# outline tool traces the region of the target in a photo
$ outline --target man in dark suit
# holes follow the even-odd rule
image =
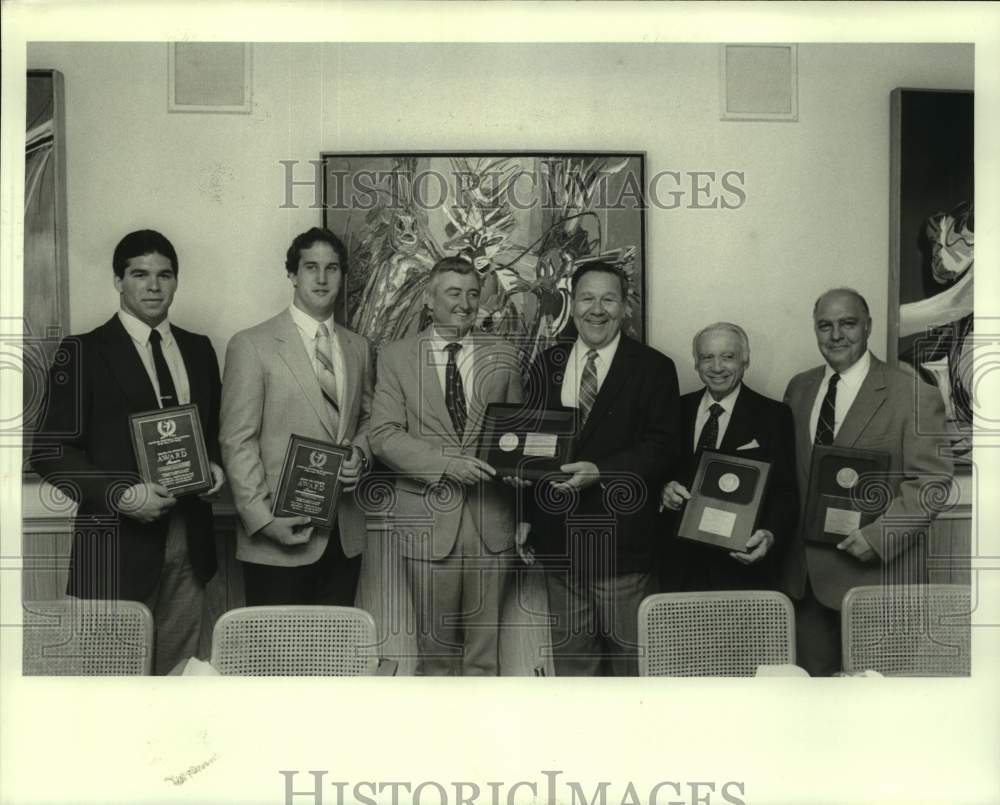
[[[746,544],[746,551],[727,552],[678,537],[664,540],[664,558],[661,569],[661,588],[665,591],[748,589],[777,589],[777,547],[789,544],[799,516],[795,474],[794,431],[791,412],[787,405],[759,394],[741,382],[750,362],[750,345],[745,331],[736,324],[721,322],[707,326],[694,337],[692,346],[695,368],[706,387],[680,397],[681,444],[686,458],[679,470],[682,481],[672,480],[662,489],[661,502],[664,508],[677,513],[690,497],[690,489],[702,450],[715,450],[771,463],[767,492],[759,515],[759,525]],[[666,518],[668,534],[674,534],[679,524],[679,515]]]
[[[396,473],[393,511],[388,513],[388,527],[399,535],[416,616],[419,675],[497,675],[499,670],[498,628],[514,549],[514,491],[493,480],[495,469],[477,457],[486,408],[492,402],[521,403],[522,385],[515,349],[495,336],[472,332],[479,306],[480,279],[473,265],[460,257],[445,257],[433,267],[424,299],[432,315],[432,326],[421,333],[385,346],[380,354],[372,416],[371,441],[375,454]]]
[[[46,413],[33,449],[32,465],[42,478],[64,490],[78,502],[67,593],[80,598],[104,598],[142,601],[152,610],[156,628],[154,671],[166,674],[178,661],[196,655],[201,629],[205,586],[216,570],[211,503],[224,482],[217,437],[220,399],[219,366],[209,338],[172,326],[167,317],[178,283],[179,262],[173,246],[161,233],[143,229],[123,237],[113,254],[114,285],[120,296],[120,310],[108,322],[88,333],[66,339],[59,351],[66,358],[52,367]],[[190,403],[197,405],[209,456],[214,485],[202,495],[174,497],[164,486],[140,480],[130,435],[129,414]]]
[[[368,427],[372,390],[372,362],[369,341],[334,322],[334,312],[347,270],[347,251],[340,239],[327,229],[313,228],[296,236],[286,252],[285,271],[293,290],[291,305],[275,316],[235,335],[228,346],[223,387],[220,440],[239,521],[237,525],[237,558],[242,563],[247,606],[291,604],[353,606],[366,536],[365,520],[353,493],[360,476],[369,467]],[[341,490],[334,529],[313,528],[308,517],[275,517],[272,506],[289,440],[293,434],[350,447],[352,452],[340,469]]]
[[[560,344],[541,354],[531,369],[526,397],[530,405],[541,408],[577,408],[577,429],[573,459],[560,470],[568,476],[556,481],[542,481],[525,493],[525,518],[530,524],[534,549],[545,570],[552,629],[552,647],[558,675],[637,674],[637,610],[642,599],[653,591],[653,537],[657,534],[659,489],[676,470],[678,451],[678,384],[673,361],[620,332],[626,313],[626,281],[616,266],[596,261],[579,267],[572,278],[572,313],[578,336],[574,343]],[[518,542],[523,541],[528,526],[519,527]]]
[[[944,423],[943,402],[939,392],[914,375],[886,365],[868,352],[871,318],[866,300],[854,289],[839,288],[825,292],[815,303],[813,315],[815,335],[825,364],[794,376],[789,383],[784,398],[793,411],[796,433],[798,482],[804,504],[807,493],[814,444],[882,451],[889,455],[888,481],[892,499],[883,515],[861,528],[852,528],[835,547],[804,542],[800,531],[786,555],[782,570],[782,588],[796,600],[797,660],[811,675],[828,675],[841,669],[840,610],[844,594],[853,586],[926,582],[926,536],[935,511],[928,501],[947,498],[953,470],[951,461],[940,453]]]

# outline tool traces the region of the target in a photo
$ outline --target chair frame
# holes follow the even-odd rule
[[[873,670],[885,676],[969,676],[971,671],[971,588],[966,585],[939,584],[859,586],[848,590],[843,599],[841,613],[842,668],[847,674]],[[869,634],[883,642],[888,636],[890,649],[887,653],[858,644]],[[934,602],[958,601],[963,611],[938,611],[934,619]],[[882,607],[881,620],[875,632],[865,629],[865,621],[878,616],[873,607]],[[934,637],[953,637],[958,639],[959,645],[944,643]],[[918,621],[918,631],[907,632]],[[919,610],[912,609],[914,602],[921,606]],[[968,630],[964,636],[959,630]],[[963,622],[953,622],[962,617]]]
[[[795,617],[793,604],[789,598],[780,592],[761,590],[735,590],[674,593],[661,593],[648,596],[641,602],[638,612],[639,642],[639,676],[753,676],[760,665],[795,663]],[[735,653],[748,653],[748,659],[742,663],[731,654],[714,663],[710,658],[700,662],[697,658],[713,650],[717,651],[725,645],[717,640],[690,653],[696,658],[688,663],[678,662],[678,673],[656,673],[660,665],[654,658],[660,650],[651,643],[651,618],[666,605],[693,610],[704,608],[709,611],[714,608],[723,613],[739,612],[742,604],[748,613],[753,613],[751,607],[763,605],[771,610],[779,628],[772,630],[776,650],[769,655],[759,642],[749,639],[731,647]],[[727,631],[731,637],[732,627],[706,631],[705,636],[712,637],[713,630],[720,639]],[[697,640],[699,634],[687,631],[684,640]],[[674,646],[668,646],[664,651],[673,652]]]

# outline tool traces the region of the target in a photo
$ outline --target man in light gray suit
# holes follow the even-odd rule
[[[514,524],[514,490],[494,480],[495,470],[477,457],[485,407],[492,402],[521,402],[522,388],[516,351],[500,338],[471,333],[479,307],[480,281],[474,267],[459,257],[448,257],[433,267],[424,300],[432,313],[433,325],[419,334],[382,348],[371,419],[371,443],[374,454],[400,475],[395,481],[395,504],[388,516],[388,529],[399,536],[417,616],[418,675],[496,675],[498,671],[498,625],[513,552]]]
[[[229,344],[224,371],[220,436],[223,461],[232,478],[231,487],[240,522],[237,529],[237,557],[243,564],[247,605],[284,604],[320,604],[353,605],[366,532],[364,517],[351,493],[372,459],[367,437],[372,391],[371,351],[368,340],[334,323],[333,313],[347,267],[347,251],[339,239],[327,230],[314,228],[295,237],[286,255],[286,272],[294,290],[290,307],[265,322],[235,335]],[[275,517],[270,510],[291,434],[352,446],[352,455],[341,468],[342,491],[336,525],[332,531],[312,528],[306,517]]]
[[[797,662],[813,676],[829,675],[841,669],[841,628],[839,614],[844,594],[854,586],[927,582],[927,538],[936,500],[946,501],[951,483],[953,464],[941,451],[945,422],[941,394],[911,373],[886,365],[867,350],[872,321],[866,300],[854,289],[838,288],[825,292],[814,304],[813,318],[817,344],[825,364],[794,376],[789,383],[783,400],[793,412],[799,495],[804,512],[814,444],[885,452],[889,456],[888,508],[878,519],[847,534],[834,546],[805,543],[800,532],[786,553],[781,586],[796,602]]]

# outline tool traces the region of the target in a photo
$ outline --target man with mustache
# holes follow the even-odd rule
[[[759,394],[742,382],[750,361],[750,345],[745,330],[734,323],[717,322],[696,333],[692,345],[695,368],[705,387],[680,397],[681,438],[686,460],[680,468],[682,480],[671,480],[661,491],[661,506],[672,512],[679,512],[690,497],[690,488],[703,450],[730,452],[737,456],[771,463],[767,489],[760,513],[760,525],[751,536],[744,551],[725,551],[677,537],[665,541],[660,585],[664,592],[678,591],[777,588],[776,546],[789,543],[798,518],[798,494],[795,483],[794,434],[791,412],[787,405]],[[679,526],[679,515],[668,518],[668,534]]]
[[[371,347],[366,339],[335,323],[334,311],[347,269],[347,251],[340,239],[327,229],[313,228],[295,237],[286,253],[285,270],[294,292],[291,305],[274,317],[235,335],[228,346],[223,387],[220,440],[238,515],[237,558],[242,562],[247,605],[314,604],[353,606],[366,534],[365,518],[352,493],[371,460],[368,431],[372,385]],[[293,434],[351,447],[351,454],[341,467],[341,489],[335,526],[330,530],[313,528],[306,517],[275,516],[271,510],[289,439]]]
[[[197,654],[202,627],[205,586],[217,570],[211,504],[225,481],[218,444],[220,389],[217,357],[208,337],[184,330],[169,321],[168,314],[178,287],[179,261],[172,243],[158,231],[142,230],[128,234],[117,244],[112,258],[113,278],[121,308],[109,321],[89,333],[65,339],[58,352],[67,359],[52,366],[45,418],[35,439],[31,464],[39,475],[67,492],[78,502],[67,593],[75,597],[141,601],[152,611],[155,627],[154,674],[166,674],[178,663]],[[140,481],[130,434],[130,414],[188,404],[197,405],[210,462],[213,486],[202,494],[176,497],[161,484]]]

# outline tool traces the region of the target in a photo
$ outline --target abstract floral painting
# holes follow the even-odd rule
[[[569,300],[571,275],[586,262],[601,259],[619,266],[629,281],[625,332],[644,341],[644,156],[636,153],[407,153],[387,154],[324,154],[324,224],[346,240],[350,257],[343,321],[379,346],[416,332],[428,324],[423,298],[430,268],[444,255],[460,255],[474,265],[483,283],[477,330],[502,335],[516,345],[525,365],[539,352],[561,338],[574,336]]]

